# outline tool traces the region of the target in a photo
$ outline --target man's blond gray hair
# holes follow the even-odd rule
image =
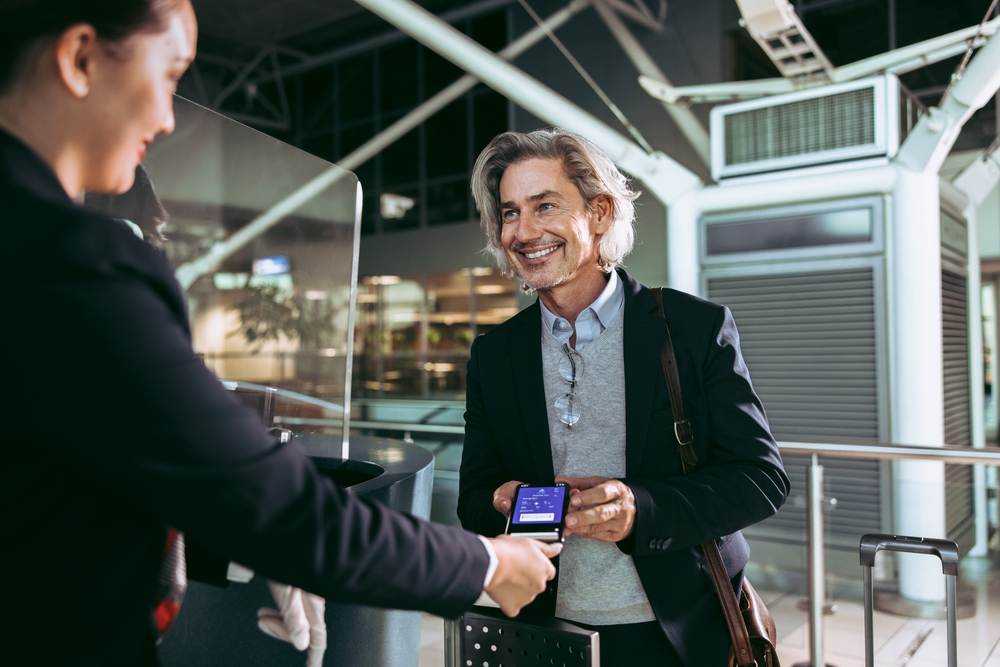
[[[531,133],[507,132],[495,137],[477,159],[471,179],[471,188],[480,216],[481,226],[487,237],[486,251],[492,255],[505,275],[514,276],[501,243],[500,181],[506,169],[512,165],[528,159],[558,159],[562,163],[565,177],[576,185],[589,211],[595,198],[607,194],[613,205],[611,226],[598,242],[599,264],[606,273],[614,270],[632,250],[635,236],[634,222],[635,212],[634,201],[640,194],[630,189],[628,179],[602,150],[584,137],[557,128],[537,130]]]

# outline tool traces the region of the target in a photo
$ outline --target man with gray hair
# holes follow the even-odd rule
[[[699,544],[716,539],[735,590],[739,592],[750,549],[739,530],[774,514],[787,497],[789,485],[762,406],[751,385],[729,309],[671,289],[662,291],[663,317],[653,293],[620,268],[634,241],[634,198],[627,179],[598,147],[581,137],[554,128],[525,134],[508,132],[496,137],[478,158],[471,182],[490,251],[507,275],[517,275],[524,289],[539,294],[536,303],[474,342],[468,367],[466,424],[458,512],[464,527],[488,535],[502,534],[518,483],[545,485],[564,480],[572,489],[557,589],[533,610],[600,631],[601,667],[644,664],[719,667],[728,664],[729,637],[721,609]],[[684,401],[699,465],[684,476],[660,355],[666,324],[672,335]]]

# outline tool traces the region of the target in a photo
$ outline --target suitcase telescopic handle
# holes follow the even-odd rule
[[[946,577],[947,639],[948,667],[957,667],[957,629],[956,625],[957,589],[957,577],[959,569],[959,554],[958,547],[954,542],[942,539],[911,537],[886,534],[867,534],[862,537],[860,544],[860,559],[863,570],[865,631],[865,667],[874,667],[873,598],[873,569],[876,553],[882,550],[931,555],[937,556],[941,560],[943,573]]]
[[[876,554],[879,550],[884,550],[937,556],[942,561],[942,570],[945,575],[957,575],[959,570],[959,553],[958,546],[952,541],[941,539],[913,537],[884,534],[867,534],[862,537],[860,545],[860,559],[862,567],[873,567]]]

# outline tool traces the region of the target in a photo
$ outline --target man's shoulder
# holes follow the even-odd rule
[[[662,295],[665,315],[675,346],[682,347],[698,347],[713,339],[724,318],[725,306],[685,292],[670,288],[663,288]],[[650,292],[647,300],[652,303],[652,308],[656,308],[655,300]]]
[[[666,313],[681,312],[688,316],[699,316],[710,317],[714,321],[725,307],[718,303],[684,292],[670,288],[663,288],[664,309]]]
[[[476,342],[478,348],[492,350],[504,345],[516,331],[520,330],[524,326],[530,326],[531,322],[540,323],[541,318],[539,305],[537,301],[513,316],[488,332],[477,337]]]

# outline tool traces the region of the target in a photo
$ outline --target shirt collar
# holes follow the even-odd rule
[[[611,270],[606,286],[602,292],[589,308],[594,311],[598,318],[604,328],[608,327],[618,312],[624,299],[624,287],[616,271]]]
[[[26,190],[39,197],[71,205],[72,201],[68,196],[51,167],[32,149],[4,129],[0,127],[0,184],[11,184],[20,189]]]
[[[624,286],[616,271],[612,270],[608,275],[608,279],[605,287],[597,298],[583,311],[592,310],[602,325],[602,329],[606,329],[617,314],[624,299]],[[558,318],[545,305],[539,298],[542,320],[546,330],[556,334],[555,325]]]

